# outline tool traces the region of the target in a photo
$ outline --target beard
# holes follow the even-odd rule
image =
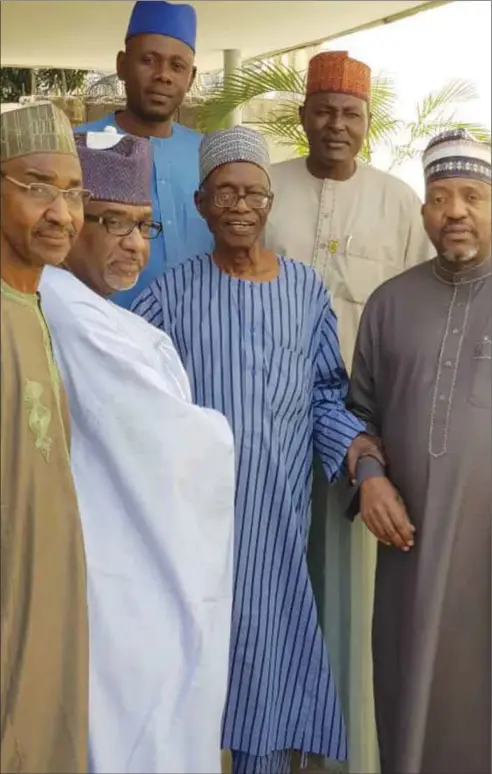
[[[440,254],[448,263],[459,264],[465,264],[471,262],[477,257],[478,251],[478,247],[473,247],[469,247],[464,249],[441,249]]]
[[[133,103],[127,100],[127,103],[129,108],[133,114],[146,123],[155,123],[155,124],[167,122],[173,118],[179,108],[175,104],[166,106],[166,105],[159,106],[157,105],[147,106],[140,103],[142,102]]]

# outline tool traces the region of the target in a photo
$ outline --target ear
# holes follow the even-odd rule
[[[302,126],[305,131],[305,115],[306,103],[304,103],[299,109],[299,119]]]
[[[196,80],[197,70],[196,66],[195,65],[192,69],[192,70],[188,87],[188,91],[190,90]]]
[[[424,202],[421,206],[420,211],[422,217],[424,217],[425,211],[425,204]]]
[[[116,65],[117,75],[120,81],[124,82],[126,78],[126,53],[122,51],[117,53]]]
[[[201,191],[197,190],[194,194],[194,200],[195,206],[200,216],[203,218],[205,217],[203,211],[203,196]]]
[[[367,108],[368,112],[368,116],[367,131],[368,132],[371,126],[372,120],[372,113],[370,112],[369,105]]]

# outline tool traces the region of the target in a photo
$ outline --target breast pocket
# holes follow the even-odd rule
[[[486,333],[477,343],[474,350],[471,368],[472,368],[471,381],[470,402],[475,406],[488,409],[492,409],[492,337],[491,333]]]
[[[401,271],[400,262],[400,256],[396,245],[384,242],[379,238],[368,234],[367,237],[355,237],[347,239],[340,253],[335,254],[333,276],[330,280],[329,285],[331,290],[334,295],[349,302],[359,304],[365,304],[374,290],[387,280],[393,277]]]
[[[309,390],[308,377],[308,363],[306,357],[302,351],[297,351],[282,347],[277,347],[269,351],[265,351],[265,358],[264,367],[267,373],[266,386],[269,402],[273,414],[278,421],[294,421],[302,415],[308,401]]]

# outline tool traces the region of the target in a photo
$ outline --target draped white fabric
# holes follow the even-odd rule
[[[69,396],[72,420],[72,463],[82,518],[87,559],[90,624],[90,767],[93,772],[134,772],[188,774],[220,772],[220,728],[226,691],[231,608],[234,489],[234,458],[232,432],[221,414],[192,405],[188,380],[169,337],[143,320],[99,297],[63,269],[46,269],[41,286],[42,303],[53,337],[54,349]]]

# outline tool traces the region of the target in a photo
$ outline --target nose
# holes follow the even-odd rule
[[[51,202],[45,214],[45,219],[49,222],[56,224],[61,227],[67,228],[72,225],[72,213],[64,196],[60,195],[52,202]],[[82,204],[80,206],[82,209]]]
[[[162,62],[159,68],[155,70],[154,76],[155,80],[169,84],[172,84],[171,69],[167,62]]]
[[[335,132],[339,132],[344,131],[345,127],[342,114],[341,112],[334,112],[331,117],[329,124],[330,129],[334,130]]]
[[[452,220],[461,220],[467,217],[468,211],[465,201],[459,196],[455,196],[448,199],[445,213],[446,217]]]
[[[244,197],[244,195],[239,195],[237,201],[235,205],[232,209],[234,211],[242,213],[251,211]]]
[[[148,241],[143,238],[141,233],[137,226],[130,232],[132,233],[122,238],[121,243],[123,248],[135,254],[143,255],[148,246]]]

